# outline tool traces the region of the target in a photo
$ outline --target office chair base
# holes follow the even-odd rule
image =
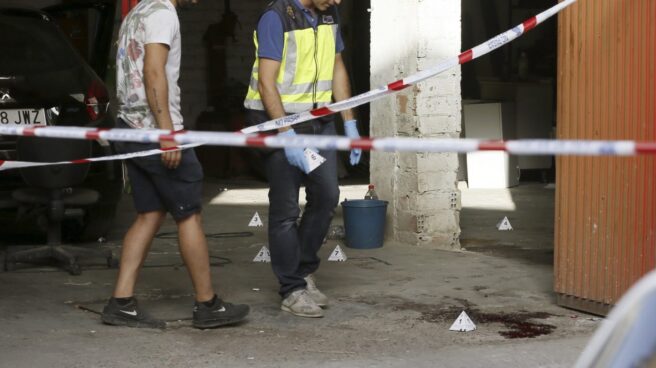
[[[60,262],[62,268],[67,271],[72,275],[80,275],[82,271],[80,264],[78,262],[79,257],[87,258],[94,257],[101,257],[106,259],[108,269],[113,267],[117,264],[110,249],[91,249],[80,247],[61,245],[49,245],[47,246],[41,246],[28,249],[13,251],[8,248],[5,260],[5,270],[10,271],[15,271],[17,263],[37,263],[44,260],[50,259],[54,259]]]

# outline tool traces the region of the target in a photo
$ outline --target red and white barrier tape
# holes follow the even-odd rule
[[[181,131],[172,133],[164,130],[152,130],[118,129],[102,130],[89,128],[67,127],[28,128],[20,127],[0,127],[0,135],[32,136],[62,138],[153,143],[164,141],[175,142],[186,147],[202,145],[213,145],[243,147],[263,147],[274,148],[297,147],[302,148],[309,147],[325,150],[350,150],[356,148],[367,150],[393,152],[429,152],[462,153],[481,151],[505,151],[511,154],[522,155],[565,155],[588,156],[623,156],[656,155],[656,142],[614,141],[572,140],[532,140],[498,141],[467,139],[403,138],[368,138],[352,139],[342,136],[328,136],[306,135],[289,136],[271,135],[267,136],[220,132],[192,131],[187,132]],[[119,155],[88,160],[105,161],[111,159],[124,159],[138,156]],[[161,149],[131,154],[144,156],[162,153]],[[81,162],[87,162],[83,160],[75,160]]]
[[[509,43],[537,26],[578,0],[565,0],[551,8],[531,18],[511,29],[455,57],[443,61],[439,65],[376,89],[357,96],[310,111],[295,114],[261,123],[241,130],[243,134],[249,134],[277,129],[294,125],[320,117],[329,115],[346,110],[380,99],[385,96],[399,91],[440,74],[460,64],[464,64],[491,52]]]
[[[13,169],[34,167],[49,166],[67,164],[81,164],[85,163],[109,161],[130,159],[139,157],[143,157],[161,154],[161,153],[188,149],[194,147],[200,146],[202,144],[187,144],[176,148],[164,150],[160,149],[156,149],[131,153],[99,157],[86,158],[68,161],[50,162],[46,163],[42,162],[10,161],[6,161],[0,160],[0,171],[3,171]]]

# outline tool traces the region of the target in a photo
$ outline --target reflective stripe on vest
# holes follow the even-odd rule
[[[337,23],[330,25],[319,25],[316,31],[312,28],[296,30],[284,33],[284,47],[280,70],[276,83],[286,113],[296,113],[310,110],[315,107],[322,107],[332,102],[332,84],[336,52]],[[256,50],[256,59],[253,69],[248,92],[244,105],[247,109],[265,110],[258,90],[259,68],[257,32],[254,32],[254,39]]]

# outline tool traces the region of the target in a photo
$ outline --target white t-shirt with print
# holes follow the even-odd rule
[[[180,25],[176,10],[169,0],[142,0],[128,15],[123,22],[119,33],[117,59],[117,95],[119,103],[118,116],[133,128],[142,129],[160,129],[150,109],[146,96],[143,73],[145,48],[145,44],[158,43],[168,45],[169,51],[166,67],[166,74],[168,83],[169,109],[175,130],[183,130],[183,120],[180,107],[180,89],[178,84],[181,56],[181,46]]]

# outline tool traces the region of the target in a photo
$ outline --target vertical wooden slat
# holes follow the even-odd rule
[[[603,243],[600,232],[602,216],[601,209],[604,204],[603,181],[594,181],[594,191],[591,196],[594,200],[591,201],[591,212],[592,224],[590,245],[593,250],[594,256],[591,260],[591,272],[593,281],[591,299],[597,300],[602,298],[603,288],[603,280],[598,276],[603,262],[600,257],[603,253]],[[597,5],[594,11],[594,54],[593,59],[599,62],[597,68],[593,68],[594,72],[594,78],[593,89],[595,92],[592,98],[594,99],[593,108],[594,115],[593,119],[596,123],[592,130],[594,139],[601,139],[603,128],[603,106],[602,102],[603,92],[603,81],[602,77],[603,69],[602,53],[604,48],[603,41],[603,27],[602,14],[603,6]],[[602,172],[602,165],[604,162],[604,158],[592,158],[592,173],[593,177],[600,177]]]
[[[573,46],[575,47],[574,54],[574,59],[576,64],[573,70],[572,78],[574,83],[573,87],[574,107],[572,111],[573,124],[571,134],[575,137],[579,136],[578,132],[580,125],[582,109],[578,108],[582,105],[582,97],[584,93],[584,86],[580,82],[580,76],[583,70],[580,65],[582,61],[581,54],[581,49],[579,37],[583,32],[583,25],[579,22],[577,22],[575,37],[574,38],[576,42]],[[570,283],[573,289],[580,295],[580,289],[576,290],[579,285],[577,272],[582,269],[583,252],[582,252],[581,241],[579,237],[579,227],[573,225],[570,230],[574,235],[574,257],[572,261],[574,268],[570,270]],[[568,222],[578,217],[578,210],[581,206],[581,201],[576,200],[577,191],[571,190],[569,203],[575,211],[573,219],[568,219]],[[572,169],[574,172],[578,172],[580,160],[571,157]],[[579,184],[578,182],[579,178],[575,176],[571,176],[572,184],[573,188],[577,188]],[[579,12],[577,8],[576,15],[578,19]]]
[[[650,97],[648,101],[650,110],[650,119],[649,117],[652,138],[656,138],[656,82],[655,82],[650,85]],[[649,44],[653,52],[652,60],[656,61],[656,37],[656,2],[652,1],[650,4],[651,10],[649,13],[651,36]],[[651,201],[652,206],[651,213],[651,224],[656,224],[656,159],[654,159],[649,177],[651,181],[652,194]],[[648,229],[649,235],[647,244],[656,244],[656,226],[652,226],[652,228]],[[649,63],[650,73],[649,80],[656,81],[656,63]],[[651,253],[648,260],[656,262],[656,246],[649,247]]]
[[[619,9],[623,4],[618,1],[611,1],[612,11],[606,19],[613,27],[613,33],[609,34],[610,42],[610,47],[609,52],[614,63],[614,69],[610,70],[613,82],[610,92],[609,98],[609,102],[612,107],[610,118],[611,122],[609,128],[609,138],[619,136],[619,125],[616,120],[620,114],[622,101],[621,100],[622,92],[621,87],[621,73],[613,72],[624,67],[624,60],[620,42],[617,41],[621,32],[621,28],[619,20],[615,15],[620,13]],[[610,248],[609,261],[611,265],[609,272],[617,275],[620,271],[621,258],[619,255],[621,251],[621,244],[618,236],[619,232],[620,224],[616,214],[620,212],[619,204],[622,196],[621,183],[621,170],[620,159],[614,158],[610,164],[612,171],[612,175],[608,178],[612,185],[612,200],[609,200],[608,209],[609,207],[608,215],[612,218],[612,223],[608,230]],[[608,294],[605,302],[610,303],[619,288],[618,278],[616,277],[613,282],[610,282]]]
[[[580,233],[584,251],[583,260],[583,270],[582,268],[583,279],[580,285],[580,295],[587,299],[592,299],[590,294],[592,274],[591,276],[591,264],[593,255],[592,238],[592,216],[591,209],[593,201],[594,189],[593,182],[589,179],[592,174],[592,162],[595,158],[587,157],[581,158],[582,172],[591,174],[579,176],[583,184],[583,201],[579,209],[580,217],[583,222],[583,226]],[[587,124],[588,121],[594,121],[594,91],[593,87],[597,82],[594,77],[595,68],[586,67],[581,81],[585,86],[585,93],[584,97],[585,105],[581,121],[586,122],[580,125],[581,129],[581,137],[593,137],[594,124]],[[594,32],[594,10],[596,7],[594,3],[589,1],[584,1],[583,4],[586,9],[584,16],[589,22],[582,22],[584,34],[589,35],[588,42],[583,42],[581,45],[585,51],[581,60],[594,60],[595,35]]]
[[[602,90],[608,91],[609,87],[608,68],[609,61],[605,51],[608,47],[606,38],[608,27],[604,27],[603,20],[607,15],[608,4],[606,3],[597,8],[599,13],[596,17],[599,36],[596,50],[597,52],[596,59],[600,61],[600,66],[598,69],[597,78],[600,87],[596,89],[597,95],[595,99],[600,103],[597,108],[600,127],[596,135],[598,139],[603,139],[608,138],[602,133],[608,130],[608,106],[601,103]],[[608,194],[608,181],[599,181],[600,203],[596,206],[595,211],[598,221],[598,226],[595,234],[597,238],[598,250],[597,264],[594,271],[597,275],[605,273],[605,269],[607,266],[607,238],[601,230],[607,227],[608,221],[606,214],[608,211],[602,210],[607,206]],[[609,158],[601,158],[600,160],[596,160],[598,176],[607,175],[609,166]],[[593,297],[598,300],[603,300],[606,290],[606,286],[602,278],[596,277],[597,282],[596,287],[597,292]]]
[[[624,158],[580,158],[562,157],[557,160],[557,174],[555,243],[555,288],[561,304],[599,313],[616,302],[633,283],[656,265],[656,165],[654,157]],[[580,0],[559,18],[558,105],[558,137],[562,139],[609,139],[656,140],[656,0]]]

